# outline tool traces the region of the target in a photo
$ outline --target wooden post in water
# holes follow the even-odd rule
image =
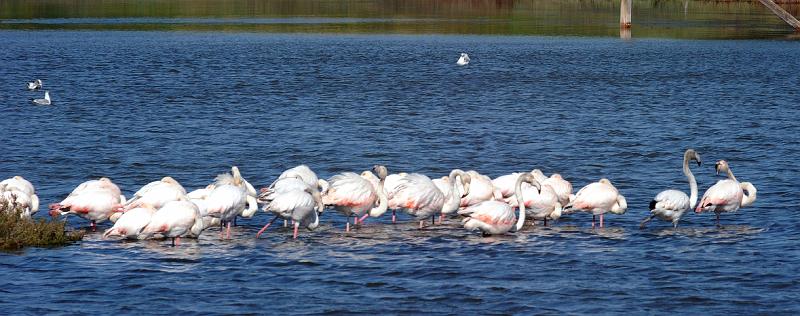
[[[630,28],[631,26],[631,14],[632,0],[621,0],[620,15],[620,27],[623,28]]]
[[[797,31],[800,31],[800,21],[791,14],[778,5],[772,0],[758,0],[775,14],[791,26]]]

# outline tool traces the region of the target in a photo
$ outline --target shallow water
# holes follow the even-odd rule
[[[418,231],[410,217],[393,226],[382,217],[349,234],[343,233],[344,218],[331,209],[322,216],[322,227],[293,241],[289,229],[272,229],[258,241],[253,235],[269,219],[265,213],[240,222],[231,241],[219,241],[216,228],[173,248],[165,241],[121,242],[91,234],[82,242],[59,249],[30,249],[14,254],[0,254],[0,306],[8,313],[265,313],[499,313],[634,313],[793,314],[798,311],[798,279],[797,170],[800,60],[796,58],[800,43],[780,41],[707,41],[590,39],[547,37],[296,35],[174,32],[0,32],[0,58],[0,129],[4,131],[0,179],[22,174],[36,185],[43,204],[56,202],[83,180],[108,175],[129,195],[148,182],[170,174],[189,189],[202,187],[231,165],[238,165],[246,178],[259,187],[268,185],[283,169],[305,162],[325,178],[342,171],[360,171],[382,162],[391,172],[412,171],[439,177],[453,168],[475,169],[491,176],[537,168],[562,174],[578,188],[602,177],[610,178],[628,199],[628,214],[607,217],[608,228],[592,231],[588,214],[571,214],[547,228],[527,228],[519,233],[487,238],[459,229],[457,221]],[[637,228],[651,198],[665,188],[688,189],[680,168],[683,149],[696,148],[706,164],[694,168],[701,191],[720,178],[713,175],[713,161],[726,158],[739,179],[759,187],[756,205],[722,217],[723,229],[715,228],[712,214],[688,214],[677,230],[658,220],[642,231]],[[31,78],[42,78],[56,106],[33,107],[29,100],[42,95],[23,88]],[[454,66],[460,52],[469,52],[473,61],[466,67]],[[70,227],[84,227],[87,222],[70,217]]]

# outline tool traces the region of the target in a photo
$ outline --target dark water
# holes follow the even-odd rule
[[[756,0],[742,1],[632,0],[633,32],[620,34],[620,0],[449,0],[445,1],[405,0],[244,0],[116,0],[94,1],[54,0],[5,0],[0,2],[0,29],[53,30],[157,30],[302,33],[449,34],[521,35],[629,37],[650,38],[733,39],[798,38],[795,31]],[[796,0],[781,0],[781,6],[795,16],[800,15],[800,3]]]
[[[578,188],[601,177],[609,177],[629,200],[628,214],[608,217],[608,229],[591,230],[587,214],[569,215],[548,228],[528,228],[519,233],[487,238],[462,230],[454,220],[440,227],[418,231],[408,216],[398,225],[373,220],[355,233],[343,234],[343,217],[330,210],[323,215],[321,228],[292,241],[289,229],[271,230],[258,241],[254,232],[269,219],[265,213],[240,222],[231,241],[219,241],[214,228],[174,249],[163,241],[119,242],[91,234],[81,243],[59,249],[30,249],[14,254],[0,254],[0,306],[5,313],[216,313],[322,314],[480,313],[484,314],[587,313],[795,314],[799,309],[797,194],[798,143],[800,43],[780,41],[700,41],[457,36],[368,36],[158,32],[30,32],[0,31],[0,128],[3,132],[0,179],[22,174],[36,185],[43,204],[57,202],[79,183],[93,177],[109,176],[129,195],[145,183],[170,174],[190,190],[203,186],[234,163],[253,184],[266,186],[284,169],[305,162],[325,178],[342,171],[360,171],[382,162],[392,171],[415,171],[438,177],[453,168],[476,169],[492,176],[539,167],[548,173],[560,172]],[[713,161],[726,158],[739,179],[759,187],[756,205],[723,217],[723,229],[715,228],[712,214],[688,215],[676,231],[666,222],[654,222],[643,232],[637,228],[653,195],[666,188],[688,189],[679,167],[683,149],[696,147],[707,164],[695,170],[702,191],[714,182]],[[32,78],[42,78],[56,106],[34,107],[29,100],[42,94],[25,91],[24,84]],[[469,52],[473,63],[463,68],[454,64],[460,52]],[[70,227],[84,227],[86,222],[72,217]]]

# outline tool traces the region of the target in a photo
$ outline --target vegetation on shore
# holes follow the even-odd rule
[[[82,231],[66,231],[66,222],[55,220],[21,218],[20,214],[22,210],[14,205],[5,201],[0,201],[0,250],[5,251],[13,251],[21,249],[25,247],[56,247],[66,245],[82,239],[84,234]]]

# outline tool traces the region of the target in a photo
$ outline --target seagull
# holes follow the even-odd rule
[[[462,66],[469,64],[470,60],[469,56],[465,53],[461,53],[460,57],[457,62],[457,65]]]
[[[34,99],[32,102],[37,105],[51,105],[51,100],[50,98],[49,91],[45,91],[45,94],[43,99]]]
[[[33,91],[42,88],[42,80],[38,79],[35,79],[34,81],[27,83],[27,88]]]

